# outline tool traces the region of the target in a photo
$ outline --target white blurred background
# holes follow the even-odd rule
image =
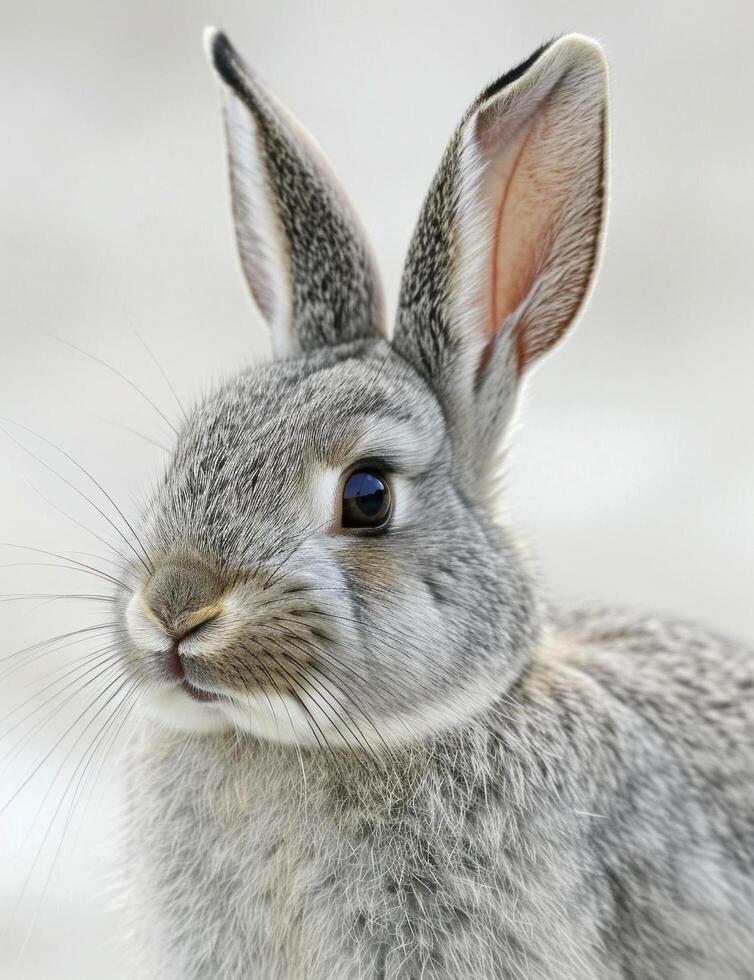
[[[175,418],[173,395],[139,338],[145,340],[185,401],[268,350],[264,329],[246,299],[231,237],[217,92],[201,51],[201,30],[207,22],[223,26],[255,67],[319,138],[354,199],[381,258],[390,308],[395,302],[402,260],[418,207],[448,137],[469,100],[489,81],[551,36],[574,29],[602,40],[612,67],[612,193],[606,255],[592,302],[571,339],[534,374],[519,418],[507,480],[510,517],[527,541],[552,597],[562,601],[605,601],[679,613],[754,641],[754,439],[754,222],[753,7],[739,0],[611,3],[590,0],[422,2],[199,2],[3,0],[0,36],[0,413],[41,433],[78,458],[129,511],[159,469],[170,429],[136,391],[104,367],[60,343],[60,338],[110,362]],[[120,788],[114,757],[67,821],[81,749],[48,751],[88,702],[82,694],[63,706],[62,719],[41,703],[62,686],[71,648],[30,663],[27,655],[0,664],[0,974],[13,980],[128,977],[129,971],[112,944],[121,922],[104,895],[117,868],[113,856]],[[0,540],[44,549],[102,553],[105,546],[56,507],[104,538],[115,539],[104,520],[74,492],[0,433]],[[0,601],[0,657],[52,635],[108,619],[97,600]],[[102,584],[62,569],[1,567],[2,593],[104,593]],[[94,487],[49,446],[5,422],[5,429],[89,494]],[[1,565],[56,560],[2,546]]]

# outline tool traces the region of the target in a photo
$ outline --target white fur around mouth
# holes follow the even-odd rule
[[[183,681],[176,684],[163,684],[145,690],[141,703],[142,709],[146,715],[161,725],[172,729],[191,733],[206,734],[216,733],[232,728],[232,723],[222,709],[230,702],[221,696],[212,695],[213,700],[204,700],[204,692]]]
[[[216,693],[193,685],[188,679],[184,677],[178,686],[196,702],[202,704],[212,704],[217,702],[223,700],[222,695]]]
[[[184,679],[181,683],[160,685],[146,690],[142,702],[145,713],[161,725],[176,730],[199,734],[210,734],[234,731],[242,732],[264,741],[280,744],[314,747],[321,747],[323,740],[335,748],[342,747],[350,733],[342,726],[335,728],[326,714],[319,709],[314,701],[304,706],[297,700],[284,693],[254,691],[233,693],[208,692],[195,687]]]

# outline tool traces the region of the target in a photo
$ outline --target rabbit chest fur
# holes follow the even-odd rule
[[[754,813],[753,652],[685,626],[594,614],[571,616],[550,633],[514,688],[484,719],[403,754],[384,767],[232,737],[185,738],[153,730],[134,751],[130,818],[139,936],[149,942],[149,975],[170,978],[249,977],[267,980],[500,980],[504,978],[682,980],[749,978],[754,960]]]

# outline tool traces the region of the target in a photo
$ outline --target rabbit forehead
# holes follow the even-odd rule
[[[387,466],[410,475],[421,472],[439,455],[445,442],[445,425],[437,402],[410,368],[401,363],[391,364],[383,357],[366,360],[353,358],[329,363],[318,358],[264,365],[244,372],[207,399],[193,414],[178,444],[152,512],[157,545],[193,544],[231,558],[225,536],[232,528],[235,540],[248,540],[264,526],[266,538],[276,527],[282,536],[304,530],[321,509],[309,505],[325,482],[331,499],[338,473],[363,460],[384,460]],[[246,530],[240,539],[238,532],[242,525]]]
[[[395,454],[414,457],[420,462],[435,455],[446,432],[437,400],[412,371],[383,358],[353,358],[332,362],[324,357],[264,365],[244,372],[209,398],[194,415],[177,455],[188,458],[206,455],[207,451],[221,452],[226,463],[255,463],[258,469],[274,468],[279,457],[326,461],[333,465],[365,452],[390,458]],[[389,353],[390,361],[399,360]]]

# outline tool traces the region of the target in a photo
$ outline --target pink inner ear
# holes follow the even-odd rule
[[[530,288],[532,279],[529,249],[525,247],[531,235],[527,220],[528,216],[523,214],[515,227],[522,238],[521,246],[513,249],[510,242],[515,212],[520,209],[517,198],[522,180],[518,172],[528,147],[535,124],[531,120],[513,144],[495,166],[495,183],[498,188],[498,199],[495,209],[496,215],[492,263],[491,283],[492,287],[491,316],[488,328],[490,338],[496,333],[505,319],[521,302]]]
[[[601,107],[598,101],[584,98],[572,76],[565,72],[543,93],[535,88],[482,110],[477,120],[477,146],[485,166],[479,190],[494,231],[487,268],[489,305],[483,328],[487,344],[481,358],[480,371],[486,366],[501,328],[516,310],[514,341],[519,371],[558,340],[577,311],[589,282],[598,240],[601,208]]]
[[[563,208],[569,177],[567,164],[563,166],[553,151],[557,149],[547,137],[550,124],[548,107],[544,106],[532,117],[525,120],[513,137],[507,136],[505,150],[495,156],[486,177],[488,184],[497,194],[494,204],[496,219],[491,272],[491,314],[487,327],[488,340],[492,341],[509,315],[516,310],[529,294],[546,268],[557,229],[557,219]],[[520,331],[517,340],[519,368],[523,368],[526,358],[524,331]]]

